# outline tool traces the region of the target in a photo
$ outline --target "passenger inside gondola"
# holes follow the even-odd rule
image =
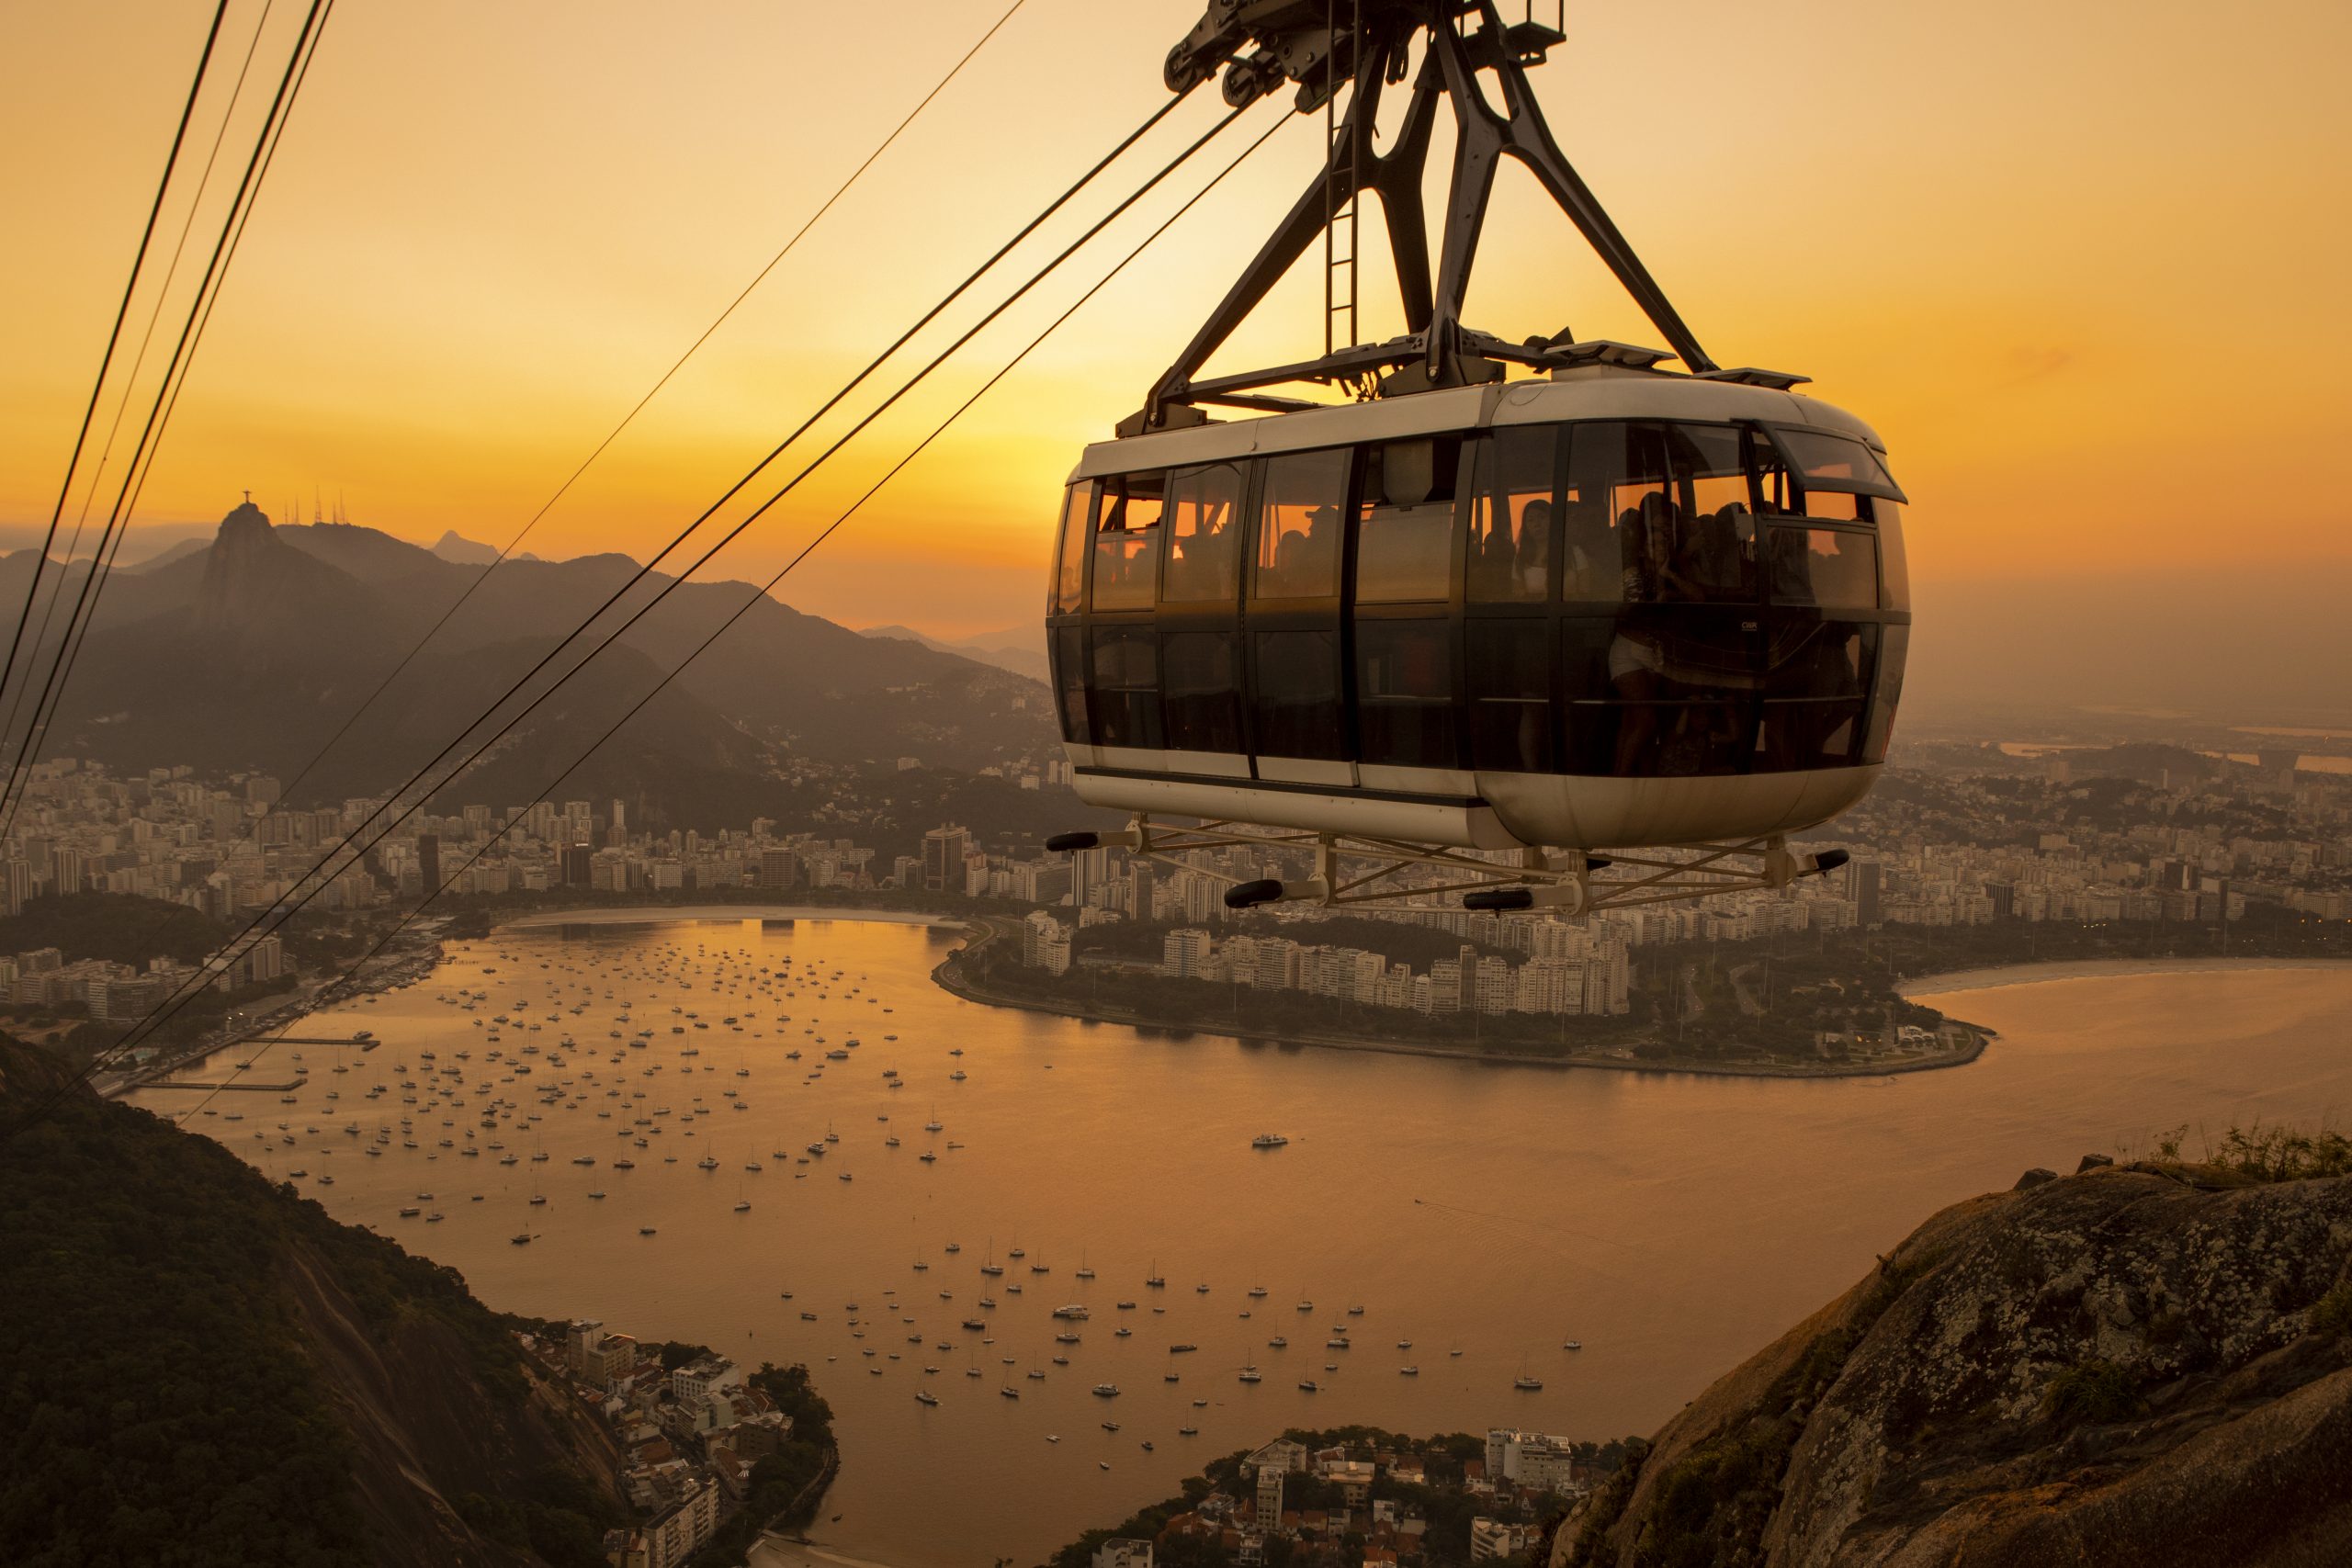
[[[1338,594],[1344,502],[1353,454],[1340,449],[1283,455],[1269,461],[1265,467],[1258,530],[1257,558],[1250,588],[1252,600],[1329,599]]]
[[[1516,558],[1511,567],[1515,574],[1516,597],[1531,602],[1542,601],[1548,592],[1549,558],[1552,524],[1552,506],[1548,500],[1537,500],[1528,503],[1521,516]]]
[[[1119,479],[1105,498],[1095,537],[1092,603],[1095,609],[1148,609],[1153,602],[1164,498],[1164,477],[1158,475],[1136,475]]]
[[[1179,604],[1231,603],[1238,588],[1239,558],[1239,514],[1242,491],[1242,471],[1231,464],[1217,464],[1170,472],[1168,479],[1170,539],[1162,596],[1166,602]]]

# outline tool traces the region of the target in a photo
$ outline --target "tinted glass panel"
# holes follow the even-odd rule
[[[1880,763],[1885,761],[1903,685],[1909,628],[1903,626],[1883,626],[1878,665],[1861,759],[1864,763]]]
[[[1865,705],[1879,629],[1876,626],[1835,622],[1811,622],[1784,627],[1774,638],[1765,678],[1765,701],[1757,740],[1758,770],[1783,771],[1843,766],[1855,761],[1862,738]]]
[[[1557,430],[1552,426],[1503,428],[1477,444],[1466,570],[1468,598],[1478,603],[1544,603],[1547,598],[1554,525],[1554,490]]]
[[[1455,438],[1435,436],[1367,448],[1357,544],[1355,596],[1360,603],[1428,602],[1450,600],[1456,511],[1454,493],[1461,443]]]
[[[1156,749],[1161,746],[1155,633],[1147,626],[1097,628],[1091,632],[1091,717],[1095,743],[1107,746]]]
[[[1621,776],[1690,776],[1742,772],[1750,764],[1759,641],[1753,611],[1630,605],[1614,624],[1580,620],[1565,623],[1562,662],[1573,694],[1563,728],[1566,771]]]
[[[1561,624],[1560,689],[1564,696],[1559,737],[1559,763],[1570,774],[1610,776],[1618,773],[1618,738],[1622,715],[1615,685],[1611,677],[1611,657],[1621,637],[1614,619],[1576,618]]]
[[[1162,592],[1164,603],[1233,603],[1238,593],[1243,475],[1238,464],[1218,464],[1170,471],[1167,482],[1170,552]]]
[[[1899,505],[1892,501],[1874,498],[1871,503],[1881,551],[1882,608],[1896,611],[1908,611],[1912,607],[1907,578],[1907,561]]]
[[[1149,608],[1153,601],[1164,505],[1165,476],[1157,473],[1116,477],[1107,481],[1094,536],[1092,606],[1094,610]]]
[[[1049,645],[1061,733],[1066,741],[1083,745],[1091,742],[1086,689],[1087,659],[1082,630],[1074,625],[1056,628]]]
[[[1667,596],[1699,603],[1753,603],[1757,596],[1757,521],[1750,508],[1743,434],[1732,426],[1669,425],[1664,429],[1672,483],[1674,533],[1666,563]]]
[[[1792,471],[1785,452],[1762,432],[1751,432],[1748,437],[1749,453],[1757,472],[1762,509],[1766,514],[1794,514],[1833,521],[1867,520],[1869,502],[1857,493],[1804,486]]]
[[[1674,557],[1678,513],[1670,502],[1666,445],[1661,426],[1596,422],[1574,427],[1568,482],[1570,522],[1566,536],[1570,554],[1567,576],[1574,599],[1657,602],[1673,594],[1668,570]]]
[[[1507,772],[1547,772],[1551,766],[1551,625],[1542,618],[1472,620],[1465,626],[1471,767]]]
[[[1162,636],[1163,698],[1166,746],[1177,750],[1239,754],[1242,750],[1237,663],[1238,634],[1221,631],[1172,633]]]
[[[1802,528],[1777,525],[1768,530],[1769,578],[1775,604],[1840,609],[1871,609],[1879,604],[1876,540],[1871,534],[1853,529]]]
[[[1575,426],[1564,509],[1564,593],[1567,600],[1684,604],[1752,603],[1757,596],[1757,523],[1751,509],[1744,435],[1733,426],[1596,423]]]
[[[1357,623],[1359,761],[1387,765],[1445,768],[1456,766],[1451,623],[1375,621]]]
[[[1902,493],[1874,452],[1859,440],[1814,429],[1772,426],[1770,432],[1806,490],[1841,491],[1903,500]]]
[[[1339,591],[1343,514],[1351,449],[1280,455],[1267,461],[1251,594],[1260,599],[1335,598]]]
[[[1257,634],[1252,644],[1255,751],[1269,756],[1330,760],[1345,756],[1337,634],[1327,632],[1272,632]]]
[[[1624,573],[1618,520],[1621,498],[1628,505],[1638,504],[1640,491],[1620,497],[1629,458],[1629,427],[1614,422],[1572,425],[1561,434],[1570,445],[1566,486],[1563,496],[1562,594],[1568,602],[1616,601],[1624,595]]]
[[[1049,611],[1073,614],[1080,609],[1085,563],[1087,558],[1086,537],[1094,492],[1091,482],[1083,482],[1068,487],[1057,547],[1057,570],[1050,597]]]

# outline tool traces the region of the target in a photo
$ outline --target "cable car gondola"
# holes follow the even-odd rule
[[[1295,80],[1298,108],[1329,119],[1329,162],[1135,416],[1081,457],[1066,491],[1049,588],[1047,635],[1062,738],[1080,799],[1133,814],[1124,832],[1058,836],[1065,851],[1114,842],[1142,855],[1263,841],[1314,851],[1314,875],[1236,884],[1235,908],[1287,898],[1337,904],[1432,890],[1391,880],[1406,863],[1443,868],[1472,908],[1589,908],[1785,883],[1843,863],[1842,854],[1796,858],[1783,840],[1856,804],[1882,772],[1902,682],[1910,619],[1897,487],[1878,436],[1856,417],[1793,390],[1802,376],[1714,366],[1554,142],[1523,76],[1562,33],[1457,0],[1220,1],[1169,58],[1168,85],[1182,92],[1225,64],[1224,96],[1238,107]],[[1669,351],[1557,333],[1513,342],[1464,326],[1459,314],[1495,170],[1504,155],[1533,171],[1672,347]],[[1327,352],[1316,360],[1204,379],[1196,372],[1318,235],[1327,243]],[[1408,331],[1376,345],[1352,339],[1357,199],[1379,195]],[[1431,126],[1442,102],[1457,125],[1455,164],[1432,283],[1419,193]],[[1409,99],[1382,153],[1372,143],[1383,89],[1413,75]],[[1267,389],[1298,382],[1348,389],[1356,400],[1324,404]]]

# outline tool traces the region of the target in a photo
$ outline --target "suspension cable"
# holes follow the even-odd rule
[[[635,420],[685,364],[731,316],[817,223],[962,71],[979,51],[1025,4],[1027,0],[1014,0],[1012,5],[967,51],[964,54],[768,261],[627,413],[570,474],[481,573],[476,574],[460,594],[408,649],[390,671],[371,691],[296,773],[285,792],[290,795],[314,770],[409,667],[439,632],[474,595],[493,570],[505,561],[571,488]],[[0,838],[5,836],[6,824],[13,820],[14,807],[6,805],[5,795],[0,795]],[[134,511],[145,479],[142,474],[138,489],[131,493],[130,505]],[[14,731],[13,711],[6,726],[0,726],[0,738]],[[175,389],[171,397],[175,407],[178,392]],[[210,307],[206,305],[206,318],[209,322]],[[239,842],[252,836],[241,833]],[[45,639],[47,620],[44,616],[43,636]],[[259,823],[256,819],[253,830],[258,832]],[[119,550],[119,535],[114,547]],[[86,636],[87,621],[82,628]]]
[[[678,576],[671,579],[662,589],[498,728],[478,745],[444,777],[369,834],[370,827],[431,773],[471,733],[496,715],[498,710],[565,648],[620,597],[618,592],[513,686],[430,761],[331,850],[296,885],[311,885],[289,902],[285,897],[260,913],[208,964],[177,988],[175,994],[135,1025],[115,1047],[94,1061],[84,1076],[101,1070],[107,1062],[139,1043],[178,1013],[217,973],[214,965],[233,964],[251,944],[246,940],[259,941],[265,925],[273,931],[315,898],[336,874],[347,870],[418,810],[440,789],[514,728],[600,652],[625,633],[741,533],[897,401],[1062,264],[1246,111],[1238,108],[1226,115],[1069,245],[1034,274],[1013,292],[902,385],[883,402],[793,478]],[[1159,109],[1076,186],[1057,200],[1057,207],[1067,201],[1085,182],[1167,114],[1177,99]],[[984,272],[1045,220],[1051,209],[1030,223],[978,271]],[[729,496],[740,491],[766,465],[766,460],[729,489]],[[327,868],[347,850],[352,852],[332,872]],[[673,543],[672,549],[694,531],[692,525]],[[642,568],[630,581],[641,580],[651,569]],[[958,287],[958,293],[969,287],[979,272]],[[947,302],[944,301],[924,318],[935,317]],[[845,389],[827,404],[838,403],[849,389]],[[875,367],[870,366],[859,374],[862,380]],[[910,332],[899,340],[901,344],[914,334]],[[775,448],[779,453],[788,442]]]
[[[300,882],[323,875],[330,879],[340,873],[327,873],[328,864],[346,849],[409,791],[416,787],[466,741],[467,737],[495,716],[496,712],[523,690],[641,581],[652,574],[657,564],[683,547],[692,536],[726,503],[745,488],[791,445],[868,378],[1014,248],[1050,219],[1055,212],[1064,206],[1114,161],[1171,113],[1182,100],[1182,96],[1173,97],[1155,111],[1060,195],[1048,207],[1034,218],[728,489],[728,491],[684,528],[647,562],[640,566],[605,600],[520,676],[518,677],[472,720],[464,727],[431,759],[387,795],[383,804],[372,809],[363,821],[345,835],[306,873]],[[587,662],[612,639],[607,638],[557,679],[530,706],[502,728],[500,736],[503,734]],[[262,910],[221,951],[225,953],[232,953],[271,918],[272,909]],[[388,824],[340,869],[347,870],[350,864],[356,863],[359,855],[413,814],[418,805],[412,805]],[[629,624],[656,604],[695,569],[691,567],[662,589],[654,600],[630,618]],[[1177,165],[1171,163],[1152,176],[1151,182],[1142,188],[1147,191]],[[1208,135],[1212,135],[1237,118],[1238,110],[1220,120]],[[1144,193],[1139,191],[1129,197],[1112,215],[1122,212]],[[1183,153],[1175,162],[1180,163],[1208,138],[1204,136]],[[452,777],[471,761],[470,755],[451,771]],[[0,818],[0,835],[5,833],[6,818]],[[1024,290],[1037,280],[1042,273],[1023,287]],[[796,485],[808,471],[806,469],[793,481]],[[1049,271],[1064,258],[1058,258],[1046,269]],[[707,552],[701,560],[707,560],[712,552]],[[500,738],[494,735],[485,746]],[[772,506],[782,492],[768,503]],[[1089,231],[1090,236],[1103,225]],[[831,450],[839,450],[840,442]],[[473,753],[478,756],[481,747]],[[908,389],[901,388],[899,395]],[[627,624],[619,630],[626,631]]]
[[[1286,117],[1275,120],[995,372],[726,617],[535,794],[534,800],[545,800],[751,611],[770,599],[780,583],[1030,355],[1289,122]],[[414,923],[428,907],[507,837],[522,819],[518,813],[501,825],[438,885],[424,891],[417,905],[342,971],[334,985],[347,984]],[[183,1125],[242,1077],[247,1067],[242,1065],[175,1120]],[[247,1059],[257,1062],[274,1042],[266,1041]],[[295,1026],[290,1020],[280,1034]]]
[[[261,186],[335,0],[312,0],[221,231],[155,399],[101,536],[97,558],[77,594],[58,656],[51,664],[23,740],[0,793],[0,839],[6,838],[29,782],[30,764],[51,720],[120,540],[118,536],[134,485],[141,483],[163,435],[197,345]]]
[[[583,458],[429,627],[282,789],[288,798],[418,657],[586,472],[626,431],[686,364],[729,319],[806,236],[1027,2],[1015,0],[813,212]]]
[[[225,16],[229,0],[219,0],[144,226],[130,271],[77,433],[27,593],[26,604],[12,635],[5,661],[0,661],[0,690],[5,690],[15,678],[17,656],[82,456],[157,224]]]
[[[14,735],[31,681],[29,673],[48,642],[49,631],[92,508],[96,500],[125,415],[129,412],[139,378],[204,199],[276,1],[266,0],[239,69],[162,280],[159,285],[104,443],[91,474],[89,485],[60,561],[60,570],[41,613],[40,625],[28,649],[27,680],[16,686],[5,719],[0,719],[0,740]],[[96,571],[99,558],[94,553],[88,570]],[[62,656],[65,645],[62,637],[57,655]]]

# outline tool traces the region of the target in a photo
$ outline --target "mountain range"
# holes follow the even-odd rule
[[[381,793],[399,784],[590,616],[600,637],[672,582],[616,553],[551,561],[514,558],[485,574],[479,547],[453,536],[428,550],[368,527],[333,524],[276,525],[249,502],[231,512],[211,541],[110,577],[43,755],[78,755],[131,770],[182,762],[213,773],[252,769],[292,779],[380,686],[385,688],[290,798],[317,803]],[[634,800],[650,822],[709,828],[743,820],[761,807],[761,785],[803,764],[885,765],[911,755],[928,768],[964,773],[1035,754],[1051,740],[1049,696],[1038,682],[941,648],[861,635],[735,582],[690,581],[678,587],[438,797],[443,806],[521,804],[547,795]],[[560,784],[555,773],[747,602],[743,617]],[[24,596],[36,552],[0,557],[0,603]],[[84,569],[77,563],[66,578],[69,601]]]
[[[967,658],[1042,682],[1050,679],[1043,632],[1039,626],[1017,627],[956,640],[941,639],[903,626],[890,625],[864,628],[862,636],[911,641],[938,651]]]

